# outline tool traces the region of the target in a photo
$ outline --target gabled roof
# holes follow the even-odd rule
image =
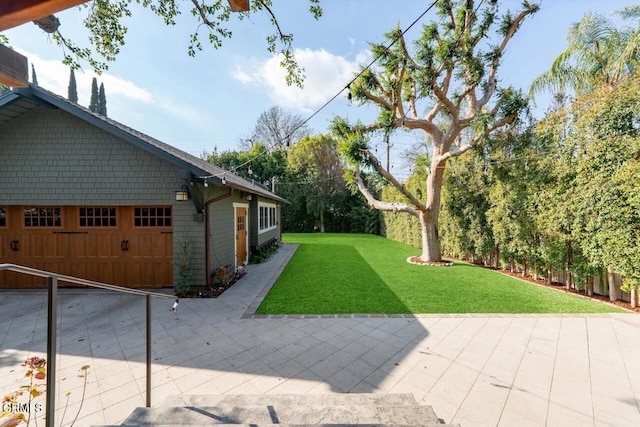
[[[54,93],[32,84],[26,88],[17,88],[0,95],[0,125],[22,115],[42,105],[58,108],[117,137],[178,167],[189,172],[195,177],[206,180],[217,185],[231,188],[255,194],[277,201],[286,202],[286,200],[269,191],[262,185],[240,177],[220,167],[211,164],[201,159],[109,118],[93,112]],[[221,183],[224,176],[225,184]]]

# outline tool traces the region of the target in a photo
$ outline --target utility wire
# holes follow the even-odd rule
[[[388,52],[391,47],[408,31],[416,24],[436,5],[438,0],[434,0],[428,8],[426,9],[386,47],[383,52],[379,53],[376,57],[354,77],[353,77],[349,83],[320,107],[318,108],[303,121],[285,136],[285,140],[291,137],[295,131],[307,123],[343,93],[345,89],[348,89],[352,83],[353,83],[375,64],[379,60],[381,56]],[[232,173],[250,163],[254,160],[265,154],[275,147],[275,143],[256,155],[249,160],[227,171]],[[217,175],[213,175],[212,177],[217,177]]]

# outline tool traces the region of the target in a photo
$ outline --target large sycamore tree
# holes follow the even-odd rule
[[[337,117],[332,124],[332,131],[340,138],[341,150],[351,168],[353,181],[372,207],[381,211],[404,212],[416,217],[421,224],[422,253],[417,261],[421,263],[441,262],[441,251],[438,235],[438,220],[444,171],[449,159],[462,154],[476,146],[495,131],[513,123],[527,105],[525,97],[515,89],[498,87],[498,69],[505,50],[524,21],[539,9],[539,5],[523,1],[519,11],[500,14],[497,2],[476,2],[472,0],[441,0],[436,3],[438,21],[424,26],[420,36],[411,49],[401,29],[396,29],[385,35],[389,45],[371,44],[373,58],[378,58],[376,67],[369,67],[363,70],[349,87],[351,95],[356,102],[377,106],[379,110],[378,118],[373,124],[349,123],[346,119]],[[372,133],[391,132],[399,128],[424,132],[425,139],[424,149],[430,156],[426,177],[426,195],[414,194],[385,168],[371,150],[369,138]],[[387,183],[397,189],[406,198],[406,203],[381,201],[369,192],[361,177],[362,168],[372,169]]]

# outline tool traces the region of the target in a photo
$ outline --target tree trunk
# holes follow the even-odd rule
[[[636,288],[632,288],[630,291],[630,303],[632,308],[636,308],[637,307],[637,303],[638,289]]]
[[[321,233],[325,233],[324,213],[324,211],[320,211],[320,231]]]
[[[523,266],[522,273],[521,272],[522,277],[526,277],[527,275],[527,263],[526,258],[523,262]]]
[[[499,246],[496,245],[495,252],[495,268],[498,269],[500,268],[500,251]]]
[[[615,281],[615,276],[612,270],[611,269],[607,269],[607,275],[609,286],[609,295],[610,301],[616,301],[617,299],[617,289]]]
[[[441,262],[441,251],[438,233],[438,220],[441,202],[441,192],[446,161],[440,162],[432,162],[427,180],[427,191],[426,210],[419,213],[419,219],[421,224],[422,244],[422,251],[421,260],[427,262]]]
[[[567,275],[568,276],[565,280],[567,290],[570,290],[572,286],[572,276],[571,269],[573,265],[573,251],[572,247],[571,242],[567,242],[567,246],[568,258],[566,267]]]
[[[594,285],[595,277],[591,278],[588,278],[586,284],[586,292],[588,296],[592,296],[594,292]]]
[[[422,251],[421,260],[427,262],[437,262],[441,261],[441,250],[438,236],[437,223],[433,221],[432,216],[425,212],[421,212],[420,218],[422,241]]]

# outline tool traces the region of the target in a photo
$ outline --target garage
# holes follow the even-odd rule
[[[228,171],[109,118],[92,112],[36,85],[25,88],[13,89],[0,95],[0,263],[11,263],[106,283],[135,288],[165,288],[184,281],[186,286],[201,287],[211,284],[212,273],[219,267],[242,267],[253,250],[280,238],[279,207],[286,201],[258,183],[246,180]],[[47,280],[13,272],[0,271],[0,288],[45,288]]]
[[[0,206],[0,257],[2,261],[106,283],[136,288],[173,287],[173,223],[171,206],[144,206]],[[0,271],[0,288],[40,288],[46,283],[44,279],[18,273]]]

